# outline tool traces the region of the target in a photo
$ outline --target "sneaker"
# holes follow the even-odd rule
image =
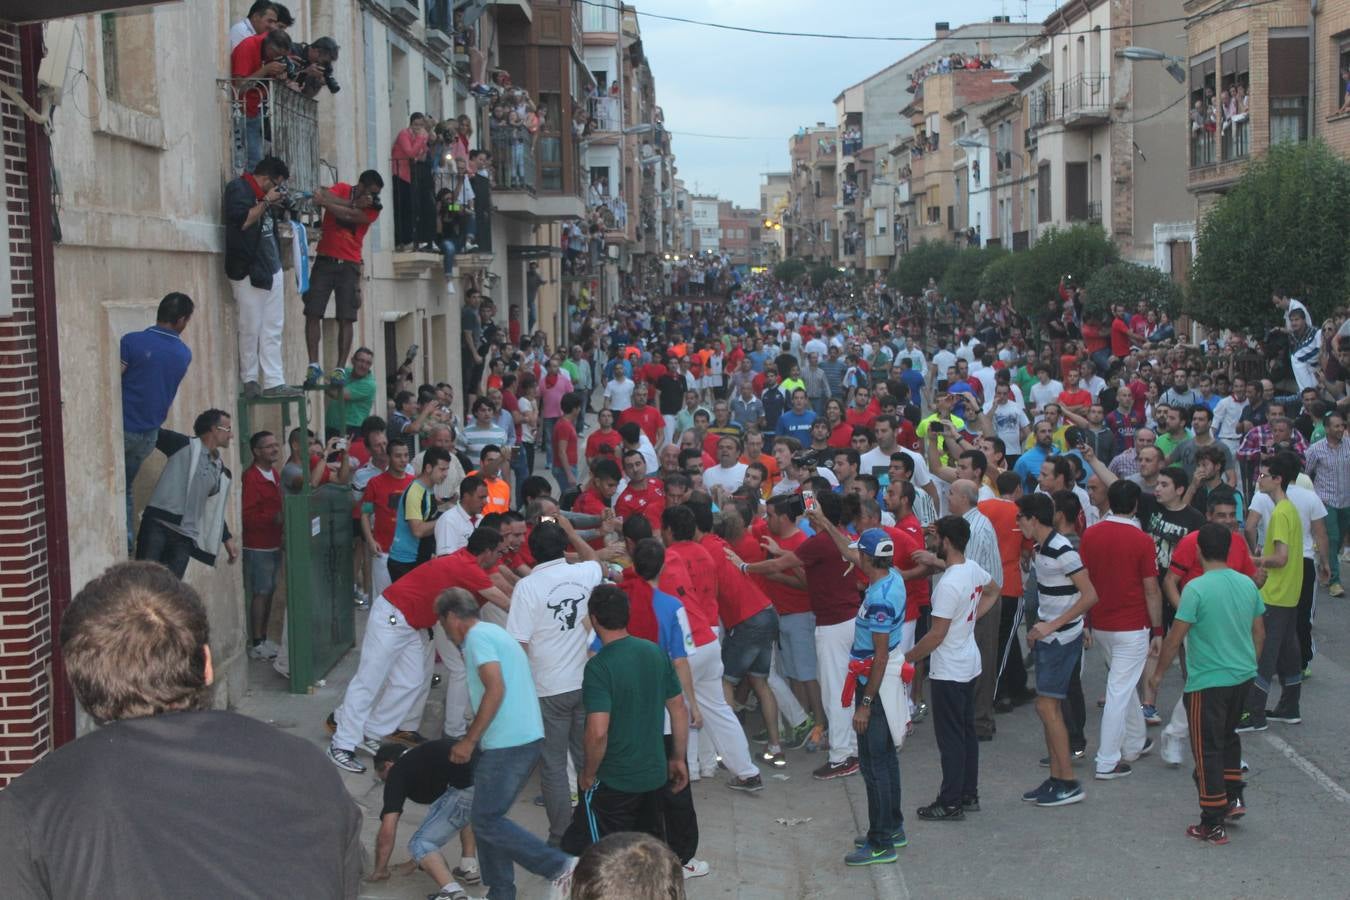
[[[1186,835],[1203,842],[1219,845],[1228,844],[1228,836],[1223,826],[1218,824],[1208,825],[1202,823],[1186,827]]]
[[[1082,761],[1085,757],[1086,751],[1084,748],[1079,750],[1071,750],[1070,756],[1071,760],[1071,764]],[[1039,763],[1040,767],[1049,768],[1051,760],[1049,755],[1040,759]]]
[[[481,881],[481,875],[479,867],[467,868],[456,866],[451,871],[452,877],[457,881],[470,885],[478,885]]]
[[[750,742],[760,745],[766,745],[769,741],[769,737],[767,729],[763,729],[750,738]]]
[[[399,730],[389,735],[387,739],[389,741],[405,744],[411,747],[425,742],[427,739],[415,730]]]
[[[776,749],[766,749],[761,755],[762,761],[766,762],[777,768],[782,768],[787,766],[787,761],[784,752],[780,747]]]
[[[244,383],[242,387],[242,393],[244,398],[250,400],[257,398],[261,393],[261,387],[259,383],[253,379]]]
[[[247,655],[249,659],[256,660],[263,660],[275,658],[276,653],[268,654],[262,642],[255,645],[250,645],[247,650]]]
[[[1302,722],[1301,714],[1296,710],[1282,710],[1278,708],[1274,710],[1267,710],[1265,718],[1269,721],[1279,722],[1283,724],[1298,724]]]
[[[1015,707],[1014,701],[1009,698],[1000,698],[994,702],[993,708],[995,713],[1001,714],[1011,713]]]
[[[329,714],[325,721],[325,727],[330,735],[335,734],[337,728],[337,724],[335,718],[335,711]]]
[[[1301,679],[1304,681],[1311,680],[1313,676],[1311,670],[1310,665],[1304,667],[1301,672]]]
[[[981,808],[977,797],[971,797],[962,799],[961,808],[966,812],[979,812]]]
[[[794,728],[790,729],[789,733],[783,736],[783,743],[784,749],[797,749],[803,747],[815,729],[814,721],[809,717]]]
[[[551,881],[550,900],[568,900],[571,894],[572,876],[578,862],[578,857],[568,856],[563,872]]]
[[[358,744],[358,749],[363,750],[373,756],[377,753],[383,742],[374,738],[367,737],[361,740]]]
[[[944,806],[936,801],[929,805],[918,808],[917,815],[922,819],[933,821],[964,821],[964,811],[962,806]]]
[[[1083,801],[1086,795],[1077,781],[1061,782],[1054,785],[1049,793],[1037,799],[1036,805],[1040,807],[1055,807],[1073,804]]]
[[[544,798],[542,794],[541,794],[534,797],[533,801],[533,805],[537,807],[543,808],[545,806],[545,802]]]
[[[366,766],[357,760],[353,752],[330,745],[326,755],[333,764],[348,772],[359,774],[366,772]]]
[[[713,765],[711,766],[703,767],[701,770],[701,777],[706,778],[716,778],[718,770],[718,765]]]
[[[1246,804],[1242,798],[1238,797],[1230,801],[1225,812],[1225,819],[1230,822],[1234,822],[1242,818],[1246,814],[1247,810]]]
[[[846,855],[844,861],[846,866],[855,867],[876,864],[895,863],[898,857],[893,846],[882,849],[876,849],[869,846],[865,846],[856,849]]]
[[[1235,729],[1235,733],[1247,733],[1264,731],[1268,729],[1268,725],[1264,713],[1259,717],[1255,716],[1248,712],[1244,712],[1241,716],[1238,725]]]
[[[1341,584],[1338,583],[1330,585],[1329,590],[1329,595],[1333,597],[1343,597],[1345,592]],[[1344,559],[1344,553],[1341,558]]]
[[[1155,704],[1141,704],[1141,708],[1146,724],[1150,726],[1160,725],[1162,721]]]
[[[892,836],[892,846],[898,849],[905,847],[909,844],[903,828],[894,832]],[[854,838],[854,844],[855,848],[860,848],[866,846],[868,841],[867,835],[861,835]]]
[[[449,296],[455,296],[457,293],[457,289],[453,280],[448,280],[446,284],[446,294]]]
[[[331,387],[345,387],[347,383],[348,375],[346,371],[341,366],[333,369],[328,378],[328,385]]]
[[[318,387],[323,377],[323,369],[318,363],[309,363],[306,370],[306,376],[302,386],[306,389],[312,389]]]
[[[1155,749],[1155,744],[1154,740],[1147,737],[1143,746],[1135,757],[1128,761],[1132,762],[1140,758],[1150,755]]]
[[[827,762],[822,766],[813,771],[813,777],[818,780],[826,780],[853,775],[859,771],[858,757],[850,757],[843,761],[838,763]]]
[[[747,778],[734,778],[726,782],[727,787],[733,790],[750,793],[758,792],[762,790],[764,786],[760,775],[754,775]]]
[[[822,727],[818,725],[814,725],[811,729],[807,739],[804,744],[804,750],[809,753],[813,753],[828,747],[828,741]]]
[[[688,862],[682,865],[682,870],[684,879],[688,879],[706,876],[710,871],[710,865],[706,861],[695,858],[691,858]]]
[[[1037,787],[1022,794],[1022,800],[1025,802],[1037,802],[1043,797],[1047,797],[1053,794],[1055,787],[1054,780],[1048,778]]]
[[[261,396],[269,398],[298,397],[303,395],[303,391],[299,388],[285,384],[278,384],[263,390]]]
[[[473,240],[469,240],[466,244],[462,252],[473,252],[479,249],[477,244]]]
[[[927,717],[929,710],[928,704],[920,701],[917,705],[911,719],[913,722],[917,723],[922,721]]]
[[[1122,762],[1118,762],[1112,770],[1105,772],[1097,771],[1093,777],[1098,780],[1113,780],[1129,776],[1132,772],[1132,768],[1128,763]]]
[[[469,900],[469,895],[460,886],[456,885],[446,887],[434,894],[427,895],[428,900]]]

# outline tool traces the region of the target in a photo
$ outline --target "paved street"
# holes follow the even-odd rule
[[[1041,810],[1020,803],[1019,794],[1046,777],[1035,761],[1045,754],[1039,724],[1030,705],[998,718],[998,738],[981,746],[982,810],[962,823],[924,824],[912,812],[935,795],[939,776],[931,725],[920,723],[901,756],[907,831],[911,842],[896,865],[847,870],[840,860],[865,816],[864,786],[857,777],[821,784],[808,774],[823,755],[789,751],[786,771],[768,773],[763,793],[743,796],[707,780],[694,785],[701,833],[699,856],[711,862],[712,874],[688,883],[690,898],[955,897],[1309,897],[1345,895],[1343,826],[1350,814],[1350,728],[1345,715],[1350,676],[1350,606],[1319,591],[1318,655],[1302,701],[1306,722],[1245,737],[1244,756],[1251,768],[1247,797],[1251,810],[1225,847],[1203,846],[1183,836],[1183,827],[1198,818],[1189,765],[1170,770],[1155,756],[1142,760],[1128,779],[1111,782],[1090,781],[1098,718],[1095,703],[1104,679],[1100,654],[1090,651],[1083,678],[1089,709],[1089,759],[1077,766],[1089,798],[1075,807]],[[337,702],[357,660],[354,651],[327,677],[327,684],[308,697],[290,697],[265,663],[250,663],[252,688],[242,710],[325,746],[322,720]],[[372,848],[382,789],[370,775],[343,775],[352,794],[366,812],[365,845]],[[432,885],[421,872],[366,887],[363,898],[422,900]],[[525,827],[543,834],[545,815],[530,802],[538,790],[530,785],[513,813]],[[395,860],[406,859],[406,844],[422,811],[411,804],[402,824]],[[430,699],[424,734],[439,734],[440,690]],[[544,896],[543,882],[519,872],[522,898]],[[1163,688],[1168,710],[1181,686],[1175,671]],[[452,843],[446,856],[453,864],[458,846]]]

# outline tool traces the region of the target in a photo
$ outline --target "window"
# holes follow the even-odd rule
[[[156,79],[156,48],[153,10],[139,12],[106,13],[100,16],[103,88],[108,99],[131,109],[153,116],[159,113]]]
[[[1065,172],[1066,221],[1083,221],[1089,219],[1089,168],[1087,163],[1065,163]]]
[[[1309,52],[1307,35],[1286,36],[1283,31],[1272,29],[1268,45],[1268,76],[1270,104],[1270,144],[1307,140]]]
[[[1336,37],[1339,93],[1333,100],[1332,109],[1332,114],[1350,112],[1350,35],[1344,34]]]
[[[1220,49],[1220,88],[1217,104],[1217,119],[1221,136],[1222,153],[1225,160],[1241,158],[1247,156],[1249,141],[1249,102],[1248,98],[1249,76],[1249,46],[1247,37],[1243,36],[1224,44]]]
[[[929,206],[927,209],[927,223],[931,225],[936,224],[941,224],[942,220],[942,212],[940,206]]]
[[[1052,217],[1050,197],[1051,177],[1050,167],[1048,163],[1040,166],[1037,175],[1038,200],[1036,206],[1038,223],[1043,223],[1051,221]]]
[[[542,191],[559,192],[563,190],[563,175],[562,144],[558,129],[565,121],[562,114],[562,94],[555,92],[540,92],[538,104],[547,111],[546,118],[547,130],[540,133],[537,143],[538,188]],[[530,183],[531,173],[526,172],[526,184]],[[531,165],[527,151],[526,168]]]
[[[1191,59],[1190,65],[1190,89],[1188,97],[1190,108],[1187,121],[1190,149],[1190,163],[1192,167],[1210,165],[1215,162],[1215,137],[1217,129],[1216,88],[1216,63],[1215,54],[1212,50]]]

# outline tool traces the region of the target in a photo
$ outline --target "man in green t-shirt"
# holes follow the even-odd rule
[[[1202,841],[1219,844],[1228,843],[1224,824],[1245,815],[1241,769],[1241,742],[1238,725],[1257,670],[1257,658],[1265,636],[1262,599],[1251,579],[1227,566],[1232,534],[1223,526],[1212,522],[1201,527],[1196,538],[1204,573],[1186,584],[1174,622],[1162,646],[1149,686],[1154,692],[1185,639],[1187,674],[1183,699],[1190,725],[1202,822],[1187,828],[1188,835]]]
[[[345,387],[328,389],[330,401],[327,407],[325,421],[328,428],[338,428],[337,413],[337,393],[341,392],[345,401],[344,417],[341,427],[353,439],[360,436],[361,425],[370,414],[376,394],[377,385],[373,370],[373,351],[365,347],[360,347],[352,355],[351,366],[345,369],[347,377]]]
[[[588,616],[603,647],[586,664],[583,677],[583,703],[586,714],[584,767],[578,774],[578,789],[582,796],[560,845],[564,852],[577,855],[605,835],[621,831],[640,831],[664,839],[661,795],[668,781],[673,792],[682,791],[689,781],[685,760],[689,720],[678,678],[665,651],[653,643],[628,634],[629,604],[627,595],[619,587],[608,583],[597,586],[588,600]],[[668,758],[664,740],[664,718],[668,712],[673,745]]]
[[[1257,671],[1238,731],[1266,731],[1268,718],[1291,725],[1302,721],[1299,708],[1302,674],[1302,657],[1297,631],[1298,606],[1303,580],[1303,530],[1298,509],[1286,496],[1286,489],[1298,476],[1301,465],[1296,455],[1287,452],[1275,454],[1262,462],[1258,478],[1258,489],[1269,496],[1274,506],[1267,525],[1261,555],[1253,557],[1254,564],[1270,573],[1260,592],[1266,606],[1265,619],[1266,642],[1259,655]],[[1277,674],[1282,684],[1281,699],[1274,710],[1265,710],[1272,679]]]

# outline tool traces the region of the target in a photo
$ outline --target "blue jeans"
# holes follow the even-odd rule
[[[867,795],[868,815],[868,843],[874,849],[890,849],[893,844],[893,835],[903,828],[903,814],[901,810],[901,781],[897,750],[893,741],[884,707],[879,699],[872,704],[867,730],[858,739],[858,760]],[[860,681],[857,686],[858,696],[862,696],[864,684]]]
[[[439,851],[469,822],[476,789],[472,786],[464,790],[449,787],[430,807],[425,819],[409,842],[409,851],[413,859],[419,861],[426,856]]]
[[[475,790],[470,819],[478,844],[482,880],[494,900],[515,900],[514,864],[518,863],[530,872],[548,879],[560,876],[569,859],[567,855],[547,844],[509,819],[506,815],[540,756],[543,738],[530,743],[515,747],[483,751],[477,762],[474,775]]]
[[[557,421],[557,417],[547,417],[542,419],[542,440],[544,445],[545,455],[545,466],[551,468],[554,466],[553,443],[552,439],[554,426]]]
[[[453,276],[454,270],[454,262],[457,249],[453,241],[446,239],[441,239],[440,244],[443,254],[443,273],[447,278]]]
[[[256,165],[264,157],[264,145],[263,120],[261,115],[245,119],[245,144],[246,156],[245,171],[251,173]]]
[[[134,555],[135,537],[134,517],[133,486],[137,474],[144,462],[155,449],[159,430],[156,428],[141,432],[124,431],[125,491],[128,556]]]

